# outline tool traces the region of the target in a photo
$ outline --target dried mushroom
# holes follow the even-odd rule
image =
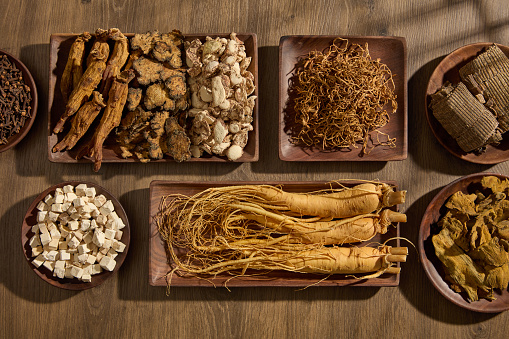
[[[468,194],[457,192],[451,196],[445,205],[447,212],[437,223],[440,228],[440,232],[432,237],[435,253],[445,267],[447,274],[446,278],[450,283],[451,288],[459,293],[465,292],[469,301],[475,301],[481,298],[495,300],[494,289],[505,290],[509,284],[509,245],[507,238],[509,227],[509,200],[507,195],[509,186],[509,179],[502,180],[493,176],[486,176],[480,181],[484,190]]]
[[[231,33],[229,39],[207,37],[203,43],[197,39],[190,42],[185,42],[186,62],[188,69],[191,104],[192,109],[188,112],[191,119],[190,138],[194,147],[193,156],[201,156],[205,152],[220,155],[226,155],[229,160],[237,160],[242,154],[247,141],[248,132],[252,130],[253,113],[256,96],[251,96],[255,89],[253,74],[247,70],[252,59],[246,55],[244,42],[237,38],[236,33]],[[235,145],[232,151],[227,150]]]

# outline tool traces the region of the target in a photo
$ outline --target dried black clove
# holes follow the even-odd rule
[[[26,120],[31,117],[31,98],[30,88],[24,83],[21,71],[10,61],[6,55],[0,56],[0,145],[8,143],[8,138],[15,134],[19,133],[24,125]]]

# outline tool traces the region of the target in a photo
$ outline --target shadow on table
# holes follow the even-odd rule
[[[442,56],[427,63],[423,66],[410,78],[408,83],[409,107],[408,135],[409,153],[413,159],[421,168],[434,170],[444,174],[465,175],[484,171],[493,166],[472,163],[458,158],[446,150],[438,141],[433,134],[428,124],[426,116],[426,96],[427,86],[432,73],[445,56]]]
[[[442,322],[454,324],[465,324],[480,323],[496,316],[497,314],[489,314],[473,312],[455,305],[440,294],[434,287],[422,268],[417,251],[409,247],[409,254],[407,262],[403,265],[399,288],[406,299],[420,312],[431,318]],[[405,231],[402,231],[402,236],[408,239],[418,247],[418,239],[421,220],[428,205],[435,196],[444,187],[439,187],[416,200],[406,211],[408,218],[406,225]]]
[[[35,197],[34,195],[15,204],[9,209],[5,213],[0,220],[0,232],[2,235],[0,238],[0,257],[4,259],[0,261],[0,282],[13,293],[22,298],[37,303],[53,303],[73,297],[78,292],[56,288],[45,282],[36,275],[26,261],[21,244],[21,230],[22,218]]]

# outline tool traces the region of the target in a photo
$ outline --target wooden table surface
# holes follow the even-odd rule
[[[402,235],[416,244],[420,221],[427,205],[440,188],[459,177],[476,172],[509,173],[509,162],[493,166],[472,164],[453,157],[434,138],[425,119],[424,95],[429,76],[444,55],[465,44],[489,40],[509,46],[509,8],[504,0],[442,0],[292,1],[288,0],[224,1],[218,6],[216,1],[139,1],[117,0],[30,1],[1,0],[0,8],[0,48],[20,58],[31,71],[37,83],[40,107],[35,123],[27,137],[14,148],[0,155],[0,338],[44,337],[84,337],[267,338],[390,337],[503,338],[509,331],[509,313],[485,314],[464,310],[447,301],[432,286],[419,263],[416,251],[410,250],[408,262],[403,265],[399,287],[313,287],[299,291],[289,288],[236,288],[229,291],[223,288],[174,288],[167,297],[165,287],[151,287],[148,278],[149,185],[152,180],[221,181],[274,181],[329,180],[345,178],[395,180],[402,189],[408,190],[407,203],[402,208],[408,215],[408,222],[402,226]],[[249,32],[257,34],[259,63],[260,161],[252,163],[230,163],[104,164],[99,173],[93,173],[91,164],[67,164],[49,163],[46,152],[48,87],[49,39],[51,33],[76,33],[117,26],[122,32],[169,31],[176,28],[185,33]],[[278,159],[278,44],[281,36],[296,34],[327,35],[381,35],[406,37],[408,49],[408,158],[403,161],[366,163],[352,162],[318,162],[314,163],[284,162]],[[47,187],[66,180],[84,180],[96,182],[114,194],[124,206],[131,224],[131,245],[125,262],[118,274],[99,287],[81,292],[61,290],[43,282],[26,264],[20,245],[21,219],[34,198]]]

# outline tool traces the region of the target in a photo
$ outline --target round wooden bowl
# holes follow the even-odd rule
[[[508,176],[491,173],[478,173],[463,177],[454,181],[442,189],[429,204],[425,212],[421,223],[418,241],[419,253],[424,270],[434,286],[445,298],[459,306],[476,312],[491,313],[501,312],[509,309],[509,293],[507,290],[493,292],[497,300],[491,301],[483,299],[473,302],[467,302],[465,293],[457,293],[452,290],[444,279],[445,273],[440,260],[436,257],[433,245],[431,239],[433,235],[439,232],[438,228],[436,224],[445,213],[444,205],[451,195],[458,191],[466,193],[472,193],[477,189],[481,188],[480,182],[482,177],[490,175],[505,179],[509,178]]]
[[[430,107],[431,97],[446,81],[455,84],[460,83],[459,69],[475,58],[480,53],[493,44],[492,42],[485,42],[481,43],[476,43],[464,46],[457,49],[443,59],[436,68],[430,77],[427,88],[425,101],[427,121],[433,133],[441,145],[453,155],[469,162],[481,164],[497,164],[509,160],[509,136],[504,133],[502,142],[498,146],[488,145],[484,153],[477,155],[473,153],[467,153],[462,150],[454,139],[451,137],[434,116]],[[498,44],[496,45],[509,57],[509,47]]]
[[[112,194],[102,187],[94,183],[79,181],[68,181],[50,187],[40,194],[31,204],[23,220],[21,238],[22,249],[28,264],[32,269],[41,279],[50,284],[57,287],[69,290],[85,290],[100,285],[118,271],[125,259],[129,248],[130,238],[130,229],[127,216],[121,204]],[[126,226],[122,229],[123,233],[121,240],[126,246],[124,251],[119,253],[115,260],[117,263],[113,271],[108,271],[104,270],[100,273],[92,276],[91,282],[83,282],[77,279],[61,279],[54,277],[52,273],[43,266],[35,267],[32,263],[33,258],[31,254],[31,248],[29,244],[29,240],[34,234],[30,228],[36,224],[37,211],[36,207],[39,202],[45,198],[47,194],[54,194],[56,188],[68,185],[76,186],[82,183],[86,184],[89,187],[95,187],[97,195],[103,194],[108,199],[112,201],[116,213],[123,221]]]
[[[38,102],[38,98],[36,85],[34,80],[31,74],[25,65],[18,59],[6,51],[0,50],[0,55],[6,55],[9,59],[22,73],[24,83],[30,88],[32,98],[31,103],[31,117],[26,120],[23,127],[20,130],[20,132],[9,137],[6,144],[0,145],[0,153],[5,151],[13,147],[17,144],[26,136],[33,124],[37,112]]]

